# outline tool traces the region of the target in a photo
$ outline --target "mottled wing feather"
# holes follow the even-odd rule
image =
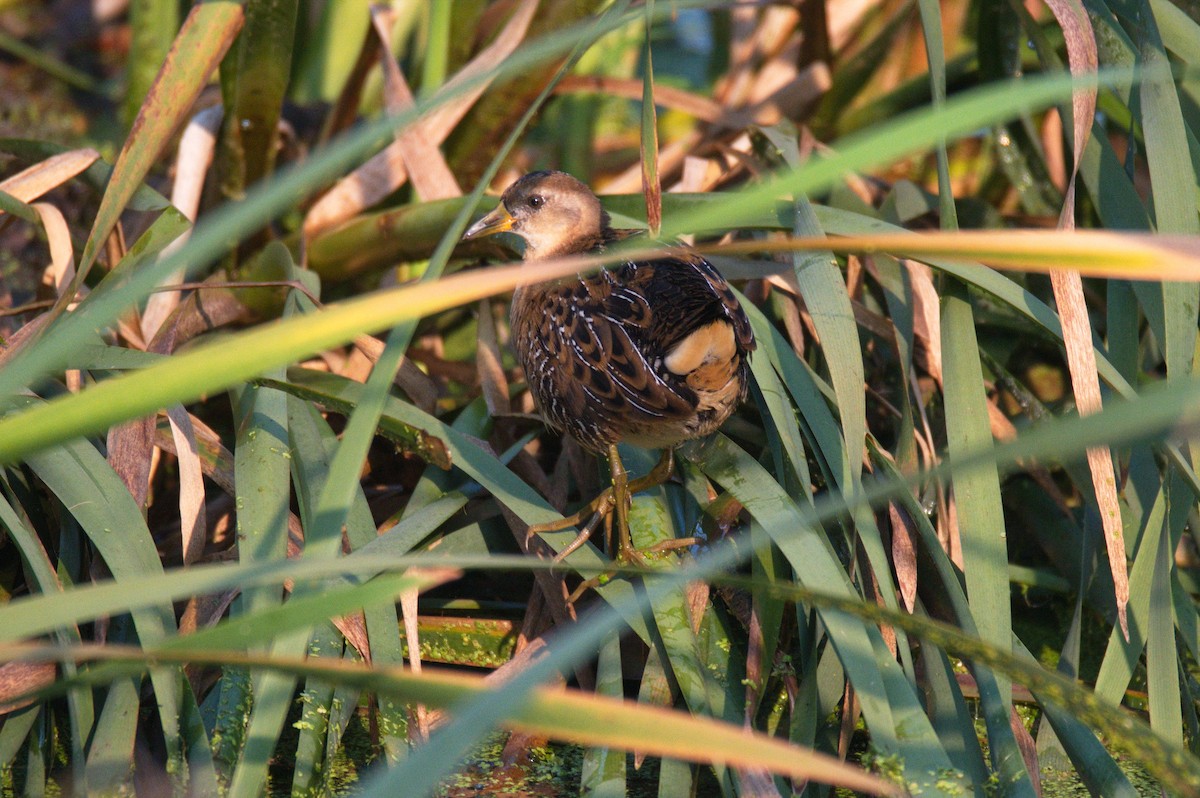
[[[740,348],[746,352],[753,351],[755,344],[749,321],[728,284],[712,265],[698,255],[683,250],[680,256],[636,265],[632,282],[640,293],[657,298],[654,312],[658,322],[653,331],[655,348],[667,352],[694,331],[719,319],[731,323]]]
[[[696,414],[697,398],[684,377],[672,374],[661,365],[672,347],[699,328],[722,318],[734,327],[741,358],[755,346],[748,321],[724,279],[704,259],[686,253],[680,257],[642,263],[627,263],[615,272],[604,271],[586,279],[532,289],[521,309],[514,303],[514,329],[529,383],[541,410],[553,427],[566,430],[587,447],[601,451],[626,430],[662,422],[681,422]]]

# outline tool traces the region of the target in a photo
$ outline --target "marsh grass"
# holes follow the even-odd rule
[[[803,5],[455,0],[431,4],[204,2],[180,18],[174,1],[141,0],[113,20],[58,28],[39,3],[0,3],[7,86],[52,81],[86,126],[38,125],[38,93],[27,92],[0,139],[0,310],[0,784],[5,794],[458,795],[497,773],[522,794],[762,795],[840,791],[1036,795],[1042,771],[1069,769],[1091,794],[1137,795],[1134,770],[1174,793],[1200,795],[1195,531],[1198,283],[1195,75],[1200,24],[1169,2],[1018,5],[954,2]],[[564,166],[596,186],[617,223],[690,238],[740,287],[757,336],[751,399],[716,437],[683,448],[675,480],[634,500],[635,538],[642,544],[700,533],[708,545],[609,581],[573,608],[563,601],[572,586],[610,565],[592,543],[550,568],[574,530],[527,539],[526,527],[560,518],[600,489],[598,465],[540,426],[507,346],[505,294],[520,280],[559,278],[606,265],[596,259],[504,268],[515,254],[495,244],[456,245],[467,224],[520,172]],[[538,778],[547,740],[579,745],[568,783]],[[114,47],[90,61],[69,35]],[[644,473],[655,453],[627,450],[625,463]]]

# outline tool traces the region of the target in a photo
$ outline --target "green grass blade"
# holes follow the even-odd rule
[[[922,31],[929,67],[930,92],[933,109],[941,108],[946,102],[946,68],[940,7],[936,0],[918,0]],[[937,141],[935,147],[937,165],[940,220],[942,229],[952,230],[958,228],[957,212],[952,188],[946,143],[944,139]]]
[[[131,33],[130,52],[126,80],[126,89],[122,120],[127,124],[133,121],[151,89],[160,69],[168,55],[175,36],[180,26],[180,6],[172,0],[132,0],[129,9],[129,17]]]
[[[580,794],[598,798],[623,798],[626,794],[626,758],[624,750],[605,748],[589,748],[584,753],[581,771]],[[596,671],[596,694],[618,699],[623,698],[624,690],[619,636],[614,634],[600,647]]]
[[[968,599],[982,639],[1000,647],[1011,646],[1012,634],[1007,539],[1000,493],[999,474],[994,465],[956,470],[952,478]],[[992,440],[972,309],[964,286],[958,283],[943,293],[942,344],[948,448],[951,458],[987,447]],[[994,744],[992,750],[993,765],[1007,786],[1030,795],[1033,789],[1018,750]],[[1002,676],[997,681],[1002,705],[984,713],[991,738],[1004,740],[1004,731],[1009,725],[1011,686]]]
[[[140,511],[126,487],[108,464],[87,441],[77,442],[37,454],[27,461],[29,466],[65,506],[72,508],[73,517],[78,521],[116,579],[145,574],[154,575],[163,573],[156,547]],[[155,669],[150,673],[153,680],[169,758],[178,766],[182,765],[183,752],[180,746],[179,726],[182,697],[174,670]],[[156,600],[153,605],[132,613],[139,639],[145,644],[154,644],[175,633],[174,613],[169,604]]]
[[[654,102],[654,71],[652,53],[652,37],[654,30],[654,0],[648,0],[645,4],[645,23],[643,53],[643,89],[641,105],[641,160],[643,193],[646,201],[646,214],[651,237],[658,237],[662,220],[661,185],[658,162],[659,147],[656,109]]]
[[[139,716],[141,677],[125,677],[113,681],[108,688],[87,758],[87,788],[102,794],[118,794],[132,784],[135,741]]]
[[[1162,534],[1159,539],[1159,545],[1152,550],[1143,550],[1141,556],[1154,558],[1154,572],[1149,599],[1149,627],[1147,636],[1146,671],[1151,726],[1158,734],[1179,746],[1183,745],[1183,724],[1178,661],[1173,604],[1171,599],[1173,559],[1172,534]]]
[[[900,683],[885,676],[884,671],[900,672],[896,661],[877,657],[873,642],[879,638],[879,631],[837,614],[821,613],[830,639],[857,693],[875,745],[886,754],[896,754],[904,761],[906,777],[919,782],[930,774],[952,767],[910,686],[899,688]],[[704,462],[700,464],[705,473],[729,490],[756,518],[795,569],[797,576],[812,588],[850,597],[856,595],[843,569],[820,532],[805,522],[803,513],[755,461],[725,438],[719,437],[706,448]],[[904,736],[897,735],[903,723]]]
[[[244,189],[271,173],[275,161],[278,137],[277,130],[291,70],[298,4],[273,0],[250,0],[244,6],[245,22],[237,40],[221,64],[221,85],[225,112],[219,151],[216,162],[224,196],[236,200],[243,196]]]

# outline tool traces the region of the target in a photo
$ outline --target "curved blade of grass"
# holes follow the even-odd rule
[[[295,78],[291,93],[293,99],[303,103],[332,102],[336,100],[353,68],[357,53],[369,27],[369,0],[341,0],[341,2],[323,4],[320,8],[317,24],[303,28],[296,56]]]
[[[646,216],[651,237],[657,237],[661,228],[662,218],[661,182],[658,167],[658,151],[659,147],[656,110],[654,102],[654,74],[651,43],[654,27],[654,0],[647,0],[645,7],[643,58],[643,90],[641,108],[641,167],[642,185],[646,206]]]
[[[342,528],[322,527],[314,522],[318,499],[328,478],[329,462],[327,447],[334,437],[313,404],[288,395],[287,408],[290,460],[299,508],[305,531],[304,557],[311,560],[334,559],[341,554]],[[260,794],[268,779],[268,770],[296,688],[296,680],[292,675],[272,672],[259,675],[253,682],[253,703],[246,736],[230,781],[229,795],[249,798]],[[307,615],[302,611],[312,603],[325,607],[334,607],[337,601],[318,585],[298,583],[293,587],[293,598],[282,605],[239,618],[244,625],[253,626],[265,618],[276,619],[270,627],[257,626],[254,637],[266,643],[271,656],[298,657],[308,653],[314,626],[322,626],[311,613]],[[199,635],[236,627],[219,627],[179,638],[192,642]],[[292,625],[279,618],[300,619]]]
[[[775,473],[783,476],[785,486],[791,495],[803,495],[811,501],[811,481],[800,424],[796,423],[797,411],[787,400],[787,393],[772,364],[780,359],[777,351],[764,355],[766,351],[775,349],[779,344],[767,331],[773,329],[765,318],[760,315],[750,318],[755,332],[758,355],[749,359],[753,379],[753,394],[755,402],[768,420],[764,427],[771,439],[772,448],[778,448],[787,465],[778,461]],[[747,307],[749,303],[742,300],[742,306]]]
[[[331,452],[337,444],[337,438],[319,412],[309,404],[289,397],[290,403],[304,407],[306,417],[298,431],[309,439],[308,443],[292,440],[292,461],[296,475],[298,500],[307,508],[305,552],[308,557],[310,545],[326,546],[326,556],[333,557],[340,553],[343,537],[358,556],[371,556],[370,551],[395,551],[399,529],[394,529],[382,537],[378,535],[370,507],[360,485],[356,482],[340,527],[320,529],[311,521],[325,482],[332,479]],[[364,608],[363,612],[371,647],[371,662],[385,666],[402,664],[403,660],[396,602],[390,598]],[[381,703],[379,721],[384,732],[384,743],[390,759],[399,758],[406,743],[397,732],[405,726],[404,708]],[[430,524],[423,513],[421,527]],[[321,543],[322,534],[329,539]],[[384,550],[384,542],[391,544]]]
[[[135,118],[152,88],[155,79],[168,56],[174,39],[180,27],[180,6],[171,0],[132,0],[129,8],[130,38],[124,102],[122,109],[122,123],[128,124]]]
[[[682,586],[650,600],[654,624],[652,644],[660,650],[660,660],[670,671],[691,714],[722,718],[720,695],[722,691],[716,686],[702,664],[697,639],[689,610],[686,590]],[[676,538],[677,533],[668,505],[666,491],[661,486],[654,491],[634,497],[630,513],[630,527],[635,547],[644,548]],[[635,473],[646,473],[652,468],[651,459],[644,450],[631,451],[629,447],[622,447],[622,462]],[[717,779],[727,781],[729,777],[725,767],[717,766]],[[664,567],[670,567],[677,562],[672,556]]]
[[[1149,627],[1147,636],[1146,671],[1151,727],[1162,737],[1182,748],[1184,731],[1181,703],[1178,654],[1173,606],[1171,598],[1174,540],[1168,529],[1166,534],[1162,534],[1156,547],[1142,551],[1141,556],[1154,559],[1154,570],[1149,599]],[[1171,488],[1172,480],[1168,480],[1168,503],[1173,499]]]
[[[224,0],[214,0],[196,5],[185,21],[140,108],[127,140],[116,162],[79,262],[77,275],[69,291],[64,292],[60,310],[73,300],[102,245],[172,135],[190,111],[210,75],[231,44],[244,19],[241,3]]]
[[[85,441],[77,441],[30,457],[27,464],[70,511],[84,530],[116,579],[145,574],[160,574],[162,570],[156,547],[138,507],[122,481],[91,444]],[[169,759],[181,766],[184,753],[180,745],[181,684],[176,670],[155,668],[151,671]],[[150,606],[132,613],[139,639],[149,645],[175,634],[175,619],[171,605],[156,600]],[[211,757],[206,751],[197,751],[198,756]],[[210,766],[200,763],[200,770],[208,770]]]
[[[508,720],[515,727],[586,745],[609,745],[692,761],[719,762],[762,768],[801,780],[811,779],[877,794],[899,795],[898,789],[890,783],[829,757],[728,724],[652,707],[549,687],[536,689]],[[330,682],[350,685],[444,708],[460,706],[469,699],[487,698],[499,692],[485,686],[481,678],[428,671],[416,674],[398,669],[373,669],[346,662],[315,659],[305,660],[245,655],[235,651],[208,649],[200,653],[146,652],[115,647],[70,647],[2,646],[0,657],[63,656],[77,653],[81,658],[130,662],[139,669],[145,661],[173,662],[192,661],[271,669],[292,676],[315,676]]]
[[[52,564],[35,530],[31,529],[4,495],[0,493],[0,525],[17,547],[26,572],[32,577],[32,581],[42,595],[62,593],[63,588]],[[68,693],[71,727],[70,743],[73,766],[77,777],[85,775],[82,770],[84,744],[91,732],[95,721],[95,711],[91,692],[86,690],[73,690]],[[83,642],[77,624],[66,624],[55,633],[58,641],[64,644],[74,644]],[[0,482],[6,494],[11,491],[6,474],[0,474]],[[73,663],[60,663],[68,676],[74,675],[75,667]],[[8,764],[8,758],[0,758],[0,764]]]
[[[813,250],[810,255],[794,255],[793,265],[798,287],[811,316],[835,393],[845,451],[844,457],[836,466],[841,472],[843,489],[853,487],[859,474],[866,431],[865,376],[858,330],[846,285],[837,262],[828,250]],[[825,237],[809,200],[803,194],[796,194],[792,232],[798,239],[820,239]],[[777,130],[764,132],[777,146],[791,170],[798,170],[802,166],[796,139]]]
[[[904,762],[906,778],[919,782],[931,774],[952,768],[918,700],[894,659],[880,655],[873,642],[880,639],[878,631],[839,615],[822,613],[822,621],[858,696],[875,745],[883,752],[899,756]],[[700,467],[711,478],[722,485],[748,509],[787,558],[799,579],[819,590],[857,598],[843,568],[820,531],[805,520],[805,515],[760,465],[725,437],[719,436],[706,449]],[[888,678],[889,671],[899,676],[899,680]]]
[[[23,750],[37,746],[36,739],[30,738],[30,734],[43,710],[42,706],[36,704],[26,708],[6,715],[4,726],[0,726],[0,766],[9,767],[14,763],[19,753]],[[29,746],[25,745],[29,738]]]
[[[989,668],[973,667],[988,734],[988,741],[996,771],[1006,783],[1027,792],[1031,787],[1022,756],[1009,723],[1011,707],[1008,696],[1003,693],[997,676]],[[945,598],[952,610],[956,624],[967,634],[976,637],[980,635],[976,621],[976,608],[969,602],[957,572],[944,551],[943,545],[926,514],[910,490],[896,493],[896,499],[905,509],[929,558],[933,561],[940,583],[937,589],[931,592]],[[873,464],[885,480],[901,481],[900,473],[872,438],[868,445]],[[964,737],[975,734],[972,724],[958,730]],[[958,702],[962,701],[961,689],[956,684],[951,687]],[[976,769],[972,763],[963,769],[970,773]]]
[[[863,449],[866,433],[865,373],[858,331],[848,290],[837,262],[828,250],[817,250],[806,256],[793,255],[793,264],[798,288],[812,319],[835,394],[844,445],[841,458],[827,461],[841,474],[837,480],[843,491],[859,491]],[[881,583],[880,594],[889,607],[897,608],[891,569],[872,512],[855,511],[855,526],[876,578]],[[798,238],[825,238],[807,197],[796,195],[792,234]],[[793,170],[801,168],[801,161],[795,137],[777,128],[764,131]],[[911,674],[912,664],[908,646],[900,640],[901,659]]]
[[[115,99],[111,90],[102,86],[95,76],[76,68],[54,56],[46,49],[32,46],[5,31],[0,31],[0,50],[25,61],[36,68],[78,90],[104,95],[109,100]]]
[[[1189,139],[1175,88],[1154,16],[1144,12],[1138,15],[1140,46],[1139,58],[1146,78],[1138,85],[1147,163],[1153,188],[1153,204],[1156,227],[1161,233],[1200,235],[1200,222],[1197,218],[1193,165],[1190,159]],[[1164,314],[1163,329],[1155,331],[1164,349],[1168,376],[1182,376],[1191,372],[1196,332],[1197,309],[1200,304],[1200,286],[1165,282],[1160,289]]]
[[[1041,708],[1074,765],[1081,780],[1093,794],[1114,798],[1135,798],[1140,794],[1134,787],[1113,755],[1091,730],[1069,711],[1052,702],[1042,700]],[[1014,638],[1014,650],[1030,663],[1037,661],[1018,638]]]
[[[287,550],[290,490],[287,434],[286,394],[267,387],[248,386],[233,395],[237,434],[234,456],[234,470],[238,516],[238,560],[244,563],[284,559]],[[278,590],[261,591],[247,588],[243,590],[234,614],[276,605],[283,597]]]
[[[117,794],[132,783],[135,741],[137,734],[141,679],[140,675],[132,678],[128,677],[116,679],[108,686],[102,710],[94,731],[86,762],[87,788],[101,794]]]
[[[292,725],[299,731],[299,739],[296,747],[291,790],[293,795],[317,794],[320,774],[327,764],[324,756],[326,740],[330,730],[332,707],[336,686],[314,677],[305,678],[299,698],[301,717]],[[307,651],[309,657],[336,658],[342,655],[346,642],[333,624],[328,622],[318,625],[312,632]]]
[[[922,31],[929,68],[930,94],[933,108],[940,108],[946,103],[946,68],[940,7],[936,0],[918,0]],[[939,219],[942,230],[954,230],[958,228],[957,212],[950,179],[949,162],[945,139],[940,139],[935,146],[938,179]]]
[[[1008,645],[1011,640],[1011,611],[1007,570],[1008,552],[998,473],[995,466],[956,471],[952,476],[967,592],[982,638],[998,646]],[[956,281],[942,292],[942,350],[947,446],[951,458],[989,446],[992,440],[973,312],[964,284]],[[1011,703],[1010,687],[1005,680],[1000,685],[1004,704]]]

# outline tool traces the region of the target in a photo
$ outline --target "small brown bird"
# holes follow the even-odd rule
[[[538,408],[551,427],[567,432],[585,449],[609,456],[614,488],[563,523],[531,530],[535,532],[575,525],[590,514],[592,520],[560,557],[581,546],[601,518],[608,520],[614,506],[618,516],[618,561],[642,560],[629,538],[627,515],[631,494],[664,481],[672,468],[671,449],[682,441],[713,433],[745,398],[748,387],[748,356],[756,347],[749,321],[725,279],[704,258],[681,247],[665,258],[620,264],[590,276],[522,286],[514,292],[511,313],[512,342]],[[499,206],[468,229],[465,240],[509,231],[523,239],[525,261],[599,252],[619,237],[592,190],[571,175],[556,170],[527,173],[504,192]],[[616,450],[619,442],[664,450],[663,459],[648,477],[630,483]]]

